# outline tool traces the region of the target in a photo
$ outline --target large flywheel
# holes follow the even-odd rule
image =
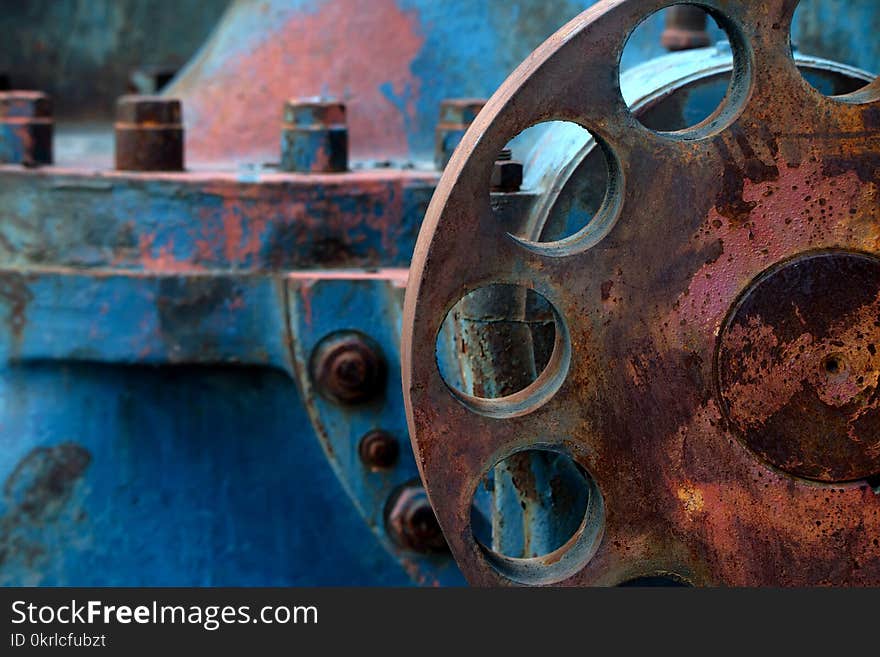
[[[706,0],[700,3],[729,35],[733,61],[724,102],[710,117],[685,130],[661,131],[639,116],[620,89],[619,61],[628,36],[647,16],[673,3],[668,0],[608,0],[583,13],[538,49],[500,88],[473,125],[449,165],[429,209],[413,259],[404,315],[403,378],[412,441],[426,488],[455,557],[472,584],[614,585],[656,576],[696,585],[880,585],[880,80],[845,95],[826,96],[807,81],[791,53],[790,27],[797,0]],[[590,131],[593,157],[601,159],[605,189],[585,225],[555,234],[533,212],[551,202],[496,194],[504,188],[503,149],[524,130],[549,121],[565,121]],[[569,527],[562,541],[538,541],[504,552],[505,510],[518,506],[537,537]],[[576,167],[568,165],[562,182],[543,191],[556,200]],[[585,484],[583,495],[568,494],[573,467]],[[444,344],[460,355],[458,367],[444,365]],[[475,512],[486,489],[494,496],[483,515]],[[478,524],[487,516],[494,535],[485,539]],[[555,516],[532,511],[561,508]]]

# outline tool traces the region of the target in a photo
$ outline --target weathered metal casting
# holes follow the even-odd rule
[[[844,97],[825,97],[806,82],[795,66],[788,37],[795,0],[703,1],[730,34],[735,64],[730,89],[720,110],[694,127],[665,134],[644,127],[626,106],[618,84],[617,63],[627,35],[645,17],[670,2],[618,0],[599,3],[563,28],[522,65],[487,104],[450,163],[427,214],[414,255],[405,309],[402,366],[408,418],[417,462],[454,555],[471,584],[613,585],[663,574],[697,585],[880,584],[880,496],[875,494],[880,413],[878,390],[876,257],[880,251],[880,81]],[[545,120],[573,121],[597,135],[611,166],[609,191],[596,217],[572,237],[547,243],[511,234],[490,207],[488,191],[495,157],[519,131]],[[496,400],[451,393],[436,367],[436,338],[449,309],[468,292],[498,282],[533,288],[556,309],[556,350],[544,372],[525,391]],[[508,455],[536,447],[567,453],[589,474],[597,489],[580,531],[567,544],[543,557],[510,560],[477,544],[470,525],[472,497],[481,477]]]
[[[87,85],[77,65],[58,89],[54,167],[0,166],[0,341],[0,415],[6,440],[0,458],[5,493],[0,498],[0,584],[138,585],[457,584],[461,576],[447,554],[405,548],[391,532],[388,502],[418,475],[410,449],[401,449],[394,461],[384,449],[407,436],[398,371],[402,294],[415,236],[440,175],[431,165],[441,100],[487,94],[560,23],[584,8],[583,0],[405,0],[238,0],[196,60],[184,68],[163,99],[180,98],[186,129],[186,171],[114,171],[113,125],[103,125],[94,150],[81,150],[79,127],[62,122],[72,114],[95,116],[132,67],[154,63],[113,54],[112,75]],[[282,107],[285,100],[327,93],[346,103],[352,171],[328,174],[279,172]],[[316,391],[309,369],[310,358],[324,339],[345,330],[370,337],[387,359],[387,378],[377,396],[361,404],[340,404]],[[648,21],[623,58],[624,68],[660,53],[661,15]],[[827,39],[826,46],[857,54],[853,61],[873,61],[871,39]],[[526,212],[528,191],[494,195],[498,212]],[[867,31],[870,6],[848,3],[845,22]],[[26,44],[6,70],[15,82],[34,80],[13,65],[38,46]],[[161,38],[177,42],[179,19]],[[450,153],[462,130],[442,144]],[[530,156],[524,173],[542,170]],[[656,79],[668,61],[646,76]]]

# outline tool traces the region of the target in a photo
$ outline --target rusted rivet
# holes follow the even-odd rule
[[[31,91],[0,91],[0,163],[32,166],[51,164],[53,159],[52,147],[53,125],[51,97],[41,92]]]
[[[376,470],[388,469],[394,466],[398,459],[400,450],[399,443],[396,438],[387,432],[379,430],[374,430],[365,435],[360,441],[358,448],[360,459],[367,467]]]
[[[464,98],[466,99],[449,99],[442,101],[440,109],[440,119],[436,128],[435,139],[435,164],[439,170],[445,169],[453,153],[466,132],[486,103],[485,99]]]
[[[344,172],[348,170],[348,130],[346,120],[346,108],[344,104],[330,99],[309,98],[307,99],[293,99],[286,102],[284,106],[281,145],[281,169],[285,171],[323,173]]]
[[[422,484],[412,482],[401,487],[392,495],[386,507],[386,530],[393,541],[402,548],[421,553],[434,553],[449,550],[446,541]]]
[[[117,102],[115,130],[116,170],[145,171],[182,171],[184,167],[184,133],[180,100],[158,96],[127,95],[119,98]]]
[[[711,41],[707,29],[707,13],[699,7],[690,5],[676,5],[668,9],[666,15],[666,26],[661,38],[662,46],[671,51],[678,51],[706,47],[710,45]]]
[[[315,349],[310,360],[310,373],[315,386],[322,395],[338,403],[349,404],[363,403],[379,395],[383,391],[386,375],[385,360],[380,348],[374,341],[362,334],[352,331],[345,331],[332,334],[323,339]]]
[[[523,179],[523,163],[512,160],[512,154],[510,150],[504,149],[499,155],[493,167],[490,186],[492,192],[501,193],[511,193],[520,191]]]

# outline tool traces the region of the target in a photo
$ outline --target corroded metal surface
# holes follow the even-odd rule
[[[776,467],[797,476],[829,482],[868,479],[880,473],[880,357],[876,351],[880,340],[880,259],[859,253],[811,253],[773,268],[750,285],[725,326],[719,342],[717,373],[725,415],[739,431],[747,446]]]
[[[705,121],[680,133],[657,133],[642,126],[627,109],[618,87],[617,62],[627,34],[646,16],[669,2],[603,1],[567,25],[533,54],[491,99],[451,161],[432,202],[414,254],[404,318],[403,378],[413,445],[431,499],[458,563],[473,584],[613,584],[663,574],[698,585],[880,584],[880,497],[874,491],[880,437],[876,429],[878,360],[872,348],[878,317],[876,257],[880,251],[880,81],[846,97],[825,97],[804,81],[794,64],[788,40],[795,0],[706,1],[732,38],[734,77],[723,106]],[[494,159],[508,141],[524,129],[544,120],[572,120],[593,132],[608,155],[611,182],[603,206],[586,227],[563,241],[544,243],[513,237],[491,209],[488,192]],[[536,290],[554,306],[557,325],[555,350],[543,374],[522,392],[496,400],[451,393],[436,366],[435,341],[448,310],[470,291],[495,283],[515,284]],[[503,458],[533,446],[569,453],[594,480],[596,500],[577,535],[556,551],[537,559],[504,559],[477,545],[470,524],[472,496],[481,477]],[[773,425],[774,411],[788,405],[786,420]]]

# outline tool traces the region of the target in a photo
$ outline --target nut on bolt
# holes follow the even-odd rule
[[[403,486],[393,493],[386,507],[385,521],[387,533],[397,545],[405,549],[421,553],[438,553],[449,549],[424,487],[419,483],[412,482]]]
[[[343,404],[354,404],[366,402],[380,395],[383,391],[386,377],[386,363],[380,347],[372,340],[363,334],[353,331],[342,331],[330,335],[324,338],[313,351],[310,361],[310,372],[314,385],[321,394],[332,401]]]
[[[491,178],[490,187],[492,192],[501,193],[511,193],[520,191],[523,180],[523,163],[512,160],[512,155],[510,150],[505,149],[501,153],[494,164]]]
[[[438,169],[443,170],[466,132],[486,103],[486,99],[463,98],[465,99],[449,99],[442,101],[440,109],[440,119],[435,131],[435,164]]]
[[[358,448],[360,459],[366,466],[373,470],[382,470],[392,468],[398,459],[400,449],[398,440],[386,431],[374,430],[365,435],[360,441]]]
[[[284,104],[281,145],[281,169],[288,172],[323,173],[344,172],[348,170],[348,130],[346,120],[346,108],[344,104],[330,99],[315,98],[289,100]]]
[[[127,95],[119,98],[117,102],[115,130],[115,161],[117,170],[142,171],[182,171],[184,167],[184,133],[180,100],[158,96]]]
[[[20,164],[26,166],[34,166],[52,163],[53,158],[52,143],[54,122],[52,116],[52,103],[50,97],[41,92],[31,91],[0,91],[0,164]]]

